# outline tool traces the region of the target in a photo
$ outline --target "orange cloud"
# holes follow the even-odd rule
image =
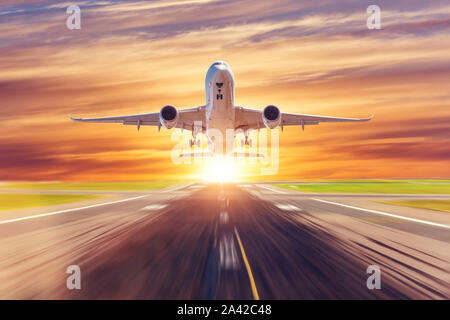
[[[67,114],[90,116],[131,114],[156,111],[168,103],[182,108],[204,104],[204,75],[211,61],[222,59],[228,61],[236,75],[236,104],[254,108],[274,104],[289,112],[345,116],[366,116],[374,112],[376,118],[368,124],[334,124],[307,127],[305,133],[298,128],[287,128],[280,136],[280,164],[277,176],[253,177],[261,179],[331,178],[358,177],[448,177],[450,101],[448,90],[450,69],[448,33],[449,20],[444,14],[449,7],[445,1],[407,2],[409,11],[402,11],[400,3],[382,2],[382,30],[367,30],[365,23],[365,4],[358,1],[344,1],[338,6],[331,1],[319,4],[285,1],[282,5],[267,1],[247,1],[245,6],[230,2],[190,0],[152,3],[115,1],[98,3],[82,2],[82,30],[70,31],[65,28],[64,4],[38,1],[5,2],[0,5],[0,44],[2,52],[0,79],[0,180],[140,180],[191,177],[196,167],[172,164],[170,150],[177,143],[170,140],[170,132],[145,127],[138,134],[136,128],[118,125],[77,124],[69,121]]]

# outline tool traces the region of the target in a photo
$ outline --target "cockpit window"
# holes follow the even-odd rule
[[[225,65],[226,67],[230,67],[229,66],[225,61],[217,61],[212,64],[214,65]]]

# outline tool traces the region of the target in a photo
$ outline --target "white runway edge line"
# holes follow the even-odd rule
[[[266,189],[271,191],[274,192],[281,194],[285,194],[285,192],[279,190],[273,189],[263,185],[257,185],[258,187]]]
[[[411,221],[418,223],[434,226],[443,228],[450,229],[450,225],[446,225],[432,222],[403,216],[388,213],[380,211],[368,209],[361,208],[334,202],[323,200],[322,199],[310,198],[313,200],[325,203],[332,204],[348,208],[364,211],[376,214],[392,217],[404,220]]]
[[[139,196],[115,201],[97,204],[92,205],[83,207],[68,209],[57,211],[41,214],[12,219],[0,221],[0,224],[4,224],[16,222],[26,220],[55,215],[65,213],[76,211],[103,206],[120,203],[134,200],[150,196],[148,195],[142,195],[144,196]]]
[[[177,191],[181,189],[186,188],[194,184],[195,183],[190,183],[188,184],[179,186],[179,185],[165,190],[161,190],[161,192],[170,192]]]

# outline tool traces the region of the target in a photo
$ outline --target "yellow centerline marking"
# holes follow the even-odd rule
[[[253,295],[254,299],[256,300],[260,300],[259,296],[250,266],[245,252],[244,248],[240,239],[239,234],[236,227],[234,227],[234,229],[239,245],[244,262],[246,267],[250,282]]]
[[[217,235],[218,223],[216,220],[214,231],[214,246],[218,245],[217,244]]]

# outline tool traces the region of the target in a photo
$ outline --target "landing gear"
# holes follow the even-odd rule
[[[202,126],[201,122],[199,122],[195,121],[192,127],[192,137],[189,141],[190,148],[194,147],[192,146],[196,146],[199,148],[201,148],[201,139],[197,139],[198,134],[201,133],[202,133]]]
[[[189,143],[191,149],[194,145],[198,147],[199,149],[201,146],[201,140],[199,139],[191,139],[190,138]]]
[[[245,140],[241,140],[241,147],[248,146],[251,148],[252,146],[252,139],[249,139],[247,135],[245,138]]]

